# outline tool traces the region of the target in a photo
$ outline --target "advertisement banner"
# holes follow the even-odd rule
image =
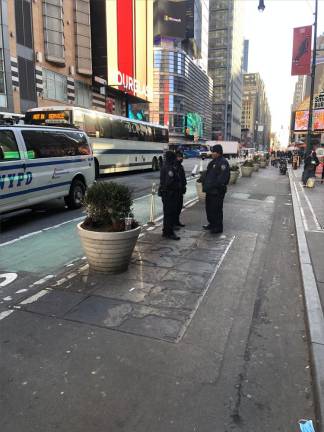
[[[299,27],[294,29],[293,43],[292,62],[291,75],[310,75],[311,53],[312,25],[309,26]]]
[[[294,130],[297,131],[307,131],[308,127],[308,117],[309,119],[308,111],[296,111],[295,116],[295,125]],[[313,110],[313,130],[315,131],[319,131],[324,130],[324,109]]]

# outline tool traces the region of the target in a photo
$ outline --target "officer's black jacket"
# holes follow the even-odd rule
[[[181,186],[181,192],[184,193],[186,192],[186,188],[187,182],[185,172],[182,164],[179,160],[178,162],[177,160],[176,165],[178,172],[179,177]]]
[[[208,165],[206,174],[203,183],[203,188],[204,192],[211,194],[226,193],[226,187],[229,181],[230,175],[230,170],[228,161],[222,156],[212,160]]]
[[[169,191],[177,191],[177,192],[181,190],[181,183],[179,173],[176,165],[174,162],[170,163],[169,162],[165,162],[161,168],[160,173],[160,179],[159,194],[161,195]]]

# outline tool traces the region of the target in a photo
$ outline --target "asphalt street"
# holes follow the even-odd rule
[[[133,276],[125,274],[122,285],[110,278],[103,280],[89,278],[87,274],[76,278],[76,270],[85,265],[80,259],[70,268],[62,269],[67,276],[62,289],[55,287],[49,296],[22,302],[15,298],[13,312],[1,320],[0,395],[1,430],[5,432],[25,431],[100,432],[104,430],[120,432],[189,432],[250,432],[297,431],[299,418],[315,418],[304,308],[291,197],[287,177],[279,176],[277,170],[269,168],[249,178],[241,178],[237,185],[229,187],[224,210],[225,234],[220,238],[209,237],[200,230],[205,221],[204,206],[200,203],[184,211],[183,218],[186,228],[178,245],[179,252],[155,253],[159,241],[142,240],[147,259],[132,262],[131,271],[141,276],[146,275],[141,286],[134,284]],[[157,306],[163,312],[164,328],[171,334],[172,327],[167,318],[189,314],[175,340],[166,340],[152,324]],[[45,287],[55,285],[55,276],[52,281],[46,281],[34,291],[42,293]],[[201,280],[214,266],[213,277],[206,286]],[[163,285],[158,298],[157,284]],[[143,320],[149,320],[151,324],[143,327]],[[175,308],[182,298],[181,310]],[[187,247],[192,238],[194,249]],[[91,299],[92,289],[99,289]],[[157,227],[156,238],[162,239]],[[187,288],[190,292],[178,295]],[[67,259],[69,251],[62,251]]]

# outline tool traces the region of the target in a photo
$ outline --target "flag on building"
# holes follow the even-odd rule
[[[292,62],[291,75],[310,75],[311,53],[311,47],[312,29],[312,25],[302,27],[294,28],[293,43]]]

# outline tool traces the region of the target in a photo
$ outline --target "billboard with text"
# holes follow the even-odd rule
[[[308,111],[296,111],[295,116],[295,125],[294,130],[297,131],[305,131],[305,133],[308,129],[308,120],[309,116]],[[317,131],[324,130],[324,109],[320,109],[318,110],[314,110],[313,113],[313,130]]]
[[[293,39],[293,45],[292,62],[291,75],[310,75],[311,52],[312,54],[311,48],[312,30],[312,26],[305,26],[303,27],[294,28]]]

